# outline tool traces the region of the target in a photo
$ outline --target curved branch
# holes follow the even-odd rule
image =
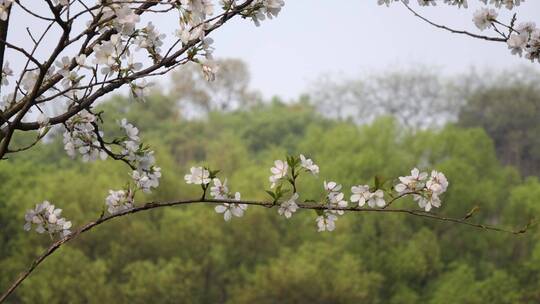
[[[412,13],[417,17],[423,21],[437,28],[445,30],[455,34],[460,34],[469,36],[475,38],[489,41],[502,42],[506,42],[507,38],[492,37],[488,36],[480,35],[476,34],[463,30],[459,30],[453,29],[448,27],[434,22],[421,15],[411,8],[407,3],[402,0],[402,4]]]
[[[244,204],[271,208],[279,206],[279,202],[261,201],[240,201],[229,199],[211,199],[201,198],[166,202],[151,202],[115,213],[104,217],[103,213],[99,218],[84,225],[69,235],[64,237],[50,245],[41,255],[34,260],[27,270],[21,273],[18,277],[0,297],[0,303],[4,302],[25,279],[48,257],[65,244],[97,226],[103,224],[116,218],[157,208],[200,203],[203,204],[218,204],[227,203]],[[513,230],[481,224],[468,222],[467,219],[471,216],[467,216],[462,219],[442,216],[418,210],[352,207],[346,207],[344,208],[331,208],[331,210],[340,210],[352,212],[366,212],[395,213],[406,214],[430,219],[438,221],[460,224],[480,229],[515,234],[521,234],[526,232],[531,223],[519,230]],[[298,203],[299,209],[324,210],[329,210],[327,205],[308,203]],[[395,197],[387,202],[389,204],[408,195],[404,194]]]

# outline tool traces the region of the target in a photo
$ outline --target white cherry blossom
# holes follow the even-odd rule
[[[432,208],[433,207],[439,208],[441,205],[441,201],[437,194],[428,192],[424,195],[416,195],[418,194],[413,195],[413,199],[418,203],[420,208],[422,208],[427,212],[429,212]]]
[[[480,8],[474,13],[473,17],[473,21],[477,28],[481,29],[479,30],[484,30],[489,28],[492,27],[492,23],[497,19],[498,15],[498,14],[494,9],[484,8]]]
[[[333,192],[338,192],[340,191],[342,187],[341,185],[336,183],[337,182],[330,181],[328,182],[324,181],[324,183],[323,183],[325,191],[330,193]]]
[[[357,185],[359,186],[354,186],[351,188],[351,192],[353,193],[350,199],[351,203],[357,202],[360,207],[364,206],[366,202],[370,199],[371,195],[371,193],[369,190],[369,186],[367,185]]]
[[[139,131],[139,130],[130,123],[127,122],[127,119],[123,118],[120,123],[121,126],[125,131],[128,138],[133,141],[139,141],[139,135],[138,137]]]
[[[205,185],[209,184],[211,180],[210,181],[209,175],[210,177],[210,172],[206,169],[202,167],[192,167],[190,170],[190,174],[186,174],[184,178],[187,184],[192,184]]]
[[[242,217],[244,213],[247,208],[247,204],[228,203],[224,203],[215,207],[215,211],[218,213],[223,213],[224,219],[225,221],[229,221],[234,216],[238,217]],[[234,199],[240,202],[241,198],[241,197],[239,192],[236,192],[235,195]]]
[[[214,178],[213,181],[214,185],[210,188],[210,195],[216,199],[224,199],[228,198],[229,192],[229,190],[227,186],[227,179],[225,179],[223,183],[217,178]]]
[[[23,228],[27,231],[31,231],[33,225],[37,226],[34,230],[40,234],[46,232],[52,235],[59,233],[63,237],[68,235],[72,232],[69,230],[73,224],[60,216],[61,216],[62,209],[54,208],[56,207],[45,200],[42,204],[37,204],[35,208],[27,211],[25,217],[26,223]]]
[[[161,177],[161,168],[152,166],[149,170],[134,170],[131,175],[132,178],[135,182],[138,188],[147,193],[151,192],[151,188],[157,188],[159,185],[159,180]]]
[[[337,220],[337,216],[335,216],[335,215],[325,211],[322,215],[318,216],[316,219],[318,230],[320,232],[328,231],[332,231],[335,230],[335,223]]]
[[[428,180],[426,184],[426,188],[430,191],[438,195],[444,193],[447,189],[449,184],[446,177],[443,173],[433,170],[431,173],[430,179]]]
[[[418,168],[411,169],[411,176],[403,176],[399,177],[400,183],[397,184],[394,189],[400,194],[405,193],[414,192],[423,188],[424,186],[424,182],[427,177],[427,172],[420,172]]]
[[[300,154],[301,166],[314,175],[320,174],[319,173],[319,168],[312,160],[312,159],[307,158],[302,154]]]
[[[285,216],[285,218],[290,218],[297,210],[299,208],[296,202],[297,201],[299,197],[298,193],[294,193],[289,199],[281,203],[281,204],[278,210],[278,214],[281,215]]]
[[[116,191],[110,190],[109,194],[106,198],[106,204],[108,208],[107,210],[110,214],[114,214],[119,212],[125,210],[129,209],[133,207],[133,199],[132,194],[130,190],[120,190]]]
[[[10,68],[9,63],[7,60],[2,68],[2,72],[1,79],[2,77],[1,84],[2,86],[6,86],[10,84],[9,83],[8,76],[13,76],[13,70]]]
[[[340,192],[330,192],[327,197],[328,198],[329,206],[329,210],[330,212],[336,214],[341,215],[345,214],[343,210],[334,210],[332,209],[338,208],[338,209],[347,207],[348,206],[348,202],[344,199],[344,194]]]
[[[380,189],[379,189],[374,192],[370,193],[370,197],[367,202],[369,207],[373,208],[377,207],[380,208],[384,207],[386,204],[386,203],[384,199],[384,192]]]
[[[279,180],[280,180],[286,176],[288,172],[288,166],[287,162],[280,160],[276,160],[274,163],[274,168],[273,166],[270,170],[272,174],[269,178],[269,180],[271,183],[271,188],[274,188]]]

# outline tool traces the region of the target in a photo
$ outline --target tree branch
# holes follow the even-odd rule
[[[281,204],[268,201],[239,201],[231,199],[210,199],[200,198],[165,202],[150,202],[106,216],[102,214],[99,218],[84,225],[70,234],[53,243],[38,257],[33,261],[26,271],[22,272],[3,294],[0,298],[0,303],[4,302],[25,279],[48,257],[65,244],[97,226],[117,218],[141,212],[158,208],[192,204],[221,204],[226,203],[243,204],[273,208]],[[461,218],[452,218],[417,210],[402,209],[369,208],[357,207],[347,207],[343,208],[331,208],[331,210],[340,210],[352,212],[398,213],[421,217],[443,222],[447,222],[464,225],[484,230],[508,233],[517,235],[525,233],[532,223],[530,223],[523,228],[516,230],[507,229],[494,226],[468,222],[467,217]],[[308,203],[298,203],[299,209],[314,210],[329,210],[328,205]],[[389,204],[407,195],[400,195],[388,201]]]
[[[468,32],[468,31],[463,30],[459,30],[453,29],[443,25],[438,24],[432,21],[421,15],[411,8],[407,3],[402,0],[402,4],[412,13],[417,17],[427,23],[437,28],[445,30],[455,34],[460,34],[469,36],[474,38],[486,40],[488,41],[505,42],[507,41],[507,38],[492,37],[488,36],[480,35]]]

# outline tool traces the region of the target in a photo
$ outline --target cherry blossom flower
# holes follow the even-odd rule
[[[371,195],[371,193],[369,190],[369,186],[365,185],[357,185],[359,186],[354,186],[350,189],[353,194],[350,199],[351,203],[357,202],[360,207],[364,206],[366,202],[370,199]]]
[[[75,157],[78,151],[82,156],[83,162],[93,161],[99,158],[103,160],[107,158],[107,153],[101,149],[93,123],[95,122],[96,118],[93,114],[85,110],[84,110],[75,115],[66,122],[66,130],[64,133],[64,148],[69,156]]]
[[[152,166],[150,170],[134,170],[131,175],[132,178],[135,182],[138,188],[147,193],[151,192],[151,188],[157,188],[159,185],[159,180],[161,177],[161,168]]]
[[[328,182],[324,181],[324,187],[325,191],[330,192],[328,193],[334,192],[338,192],[340,191],[342,187],[341,185],[336,183],[337,182],[330,181]]]
[[[2,86],[6,86],[9,85],[8,76],[13,76],[13,70],[10,68],[9,63],[7,60],[2,68],[2,72],[1,79],[2,77],[1,84]]]
[[[359,185],[351,187],[351,191],[353,194],[351,197],[351,202],[358,202],[358,206],[361,207],[367,203],[370,208],[378,207],[380,208],[384,207],[386,203],[384,199],[384,192],[379,189],[373,192],[371,192],[368,185]]]
[[[447,180],[447,179],[443,173],[434,170],[431,172],[431,176],[430,178],[427,182],[426,184],[426,188],[430,191],[436,194],[440,194],[444,193],[447,189],[449,184]]]
[[[129,190],[120,190],[116,191],[110,190],[109,194],[106,198],[106,204],[108,208],[107,210],[110,214],[114,214],[119,212],[125,210],[129,209],[133,207],[133,193]]]
[[[135,29],[136,23],[140,22],[140,16],[136,14],[132,8],[128,5],[123,5],[115,11],[117,18],[114,19],[115,23],[115,28],[120,32],[125,35],[129,35],[133,33]]]
[[[336,230],[335,229],[335,223],[337,220],[337,216],[335,216],[335,215],[325,211],[324,213],[316,218],[318,229],[319,232],[330,231]]]
[[[210,174],[210,172],[206,169],[202,167],[192,167],[190,170],[190,174],[186,174],[184,178],[187,184],[192,184],[205,185],[210,183],[211,179],[209,178]]]
[[[288,172],[288,163],[281,160],[276,160],[274,163],[274,168],[273,166],[270,170],[272,174],[269,178],[269,180],[271,183],[271,188],[275,187],[277,182],[286,176]]]
[[[411,176],[403,176],[399,177],[400,182],[394,188],[399,194],[405,193],[414,192],[423,188],[424,184],[423,182],[427,177],[427,172],[420,172],[417,168],[411,170]]]
[[[38,130],[38,132],[40,136],[44,135],[44,134],[46,130],[49,125],[49,117],[48,117],[43,113],[39,113],[36,119],[40,127]]]
[[[385,206],[386,204],[385,200],[384,199],[384,192],[380,189],[379,189],[374,192],[370,193],[370,197],[367,202],[370,207],[372,208],[377,207],[381,208]]]
[[[437,194],[429,192],[425,193],[427,194],[421,195],[416,195],[418,194],[413,195],[413,199],[418,203],[420,208],[422,208],[427,212],[429,212],[432,208],[433,207],[439,208],[441,205],[441,201]]]
[[[491,27],[493,22],[496,21],[498,14],[494,9],[483,8],[479,8],[474,14],[473,17],[473,21],[476,26],[481,30],[484,30]]]
[[[299,197],[298,193],[294,193],[289,200],[282,202],[278,210],[278,214],[281,215],[285,216],[285,218],[289,218],[293,215],[292,214],[296,212],[298,208],[298,206],[296,202],[297,201]]]
[[[307,158],[302,154],[300,154],[301,166],[314,175],[317,175],[319,172],[319,168],[312,160]]]
[[[344,199],[344,194],[340,192],[330,192],[327,197],[328,198],[329,206],[329,210],[330,212],[336,214],[341,215],[345,214],[343,210],[333,210],[331,209],[338,208],[344,208],[348,206],[348,202]]]
[[[215,198],[218,199],[225,199],[227,198],[229,194],[229,190],[227,186],[227,179],[225,179],[223,183],[217,178],[214,178],[213,181],[214,185],[210,188],[210,195]]]
[[[75,57],[75,58],[77,65],[81,67],[85,67],[86,65],[87,56],[83,54],[81,54]]]
[[[522,0],[490,0],[489,3],[494,5],[498,8],[499,8],[503,5],[508,9],[510,10],[514,8],[514,6],[519,6]],[[488,0],[479,0],[486,4],[488,3]]]
[[[121,126],[125,131],[128,138],[133,141],[139,141],[139,135],[138,137],[139,130],[131,124],[127,122],[127,119],[123,118],[120,123]]]
[[[463,8],[468,8],[468,4],[467,0],[444,0],[444,3],[449,5],[458,6],[458,8],[465,7]]]
[[[218,213],[223,213],[224,218],[225,222],[231,220],[232,216],[241,217],[242,217],[244,213],[247,208],[247,204],[228,203],[224,203],[215,207],[215,211]],[[235,192],[235,200],[239,201],[241,200],[241,196],[239,192]]]
[[[512,34],[507,41],[508,48],[510,49],[512,54],[521,56],[524,48],[526,47],[527,43],[527,37],[524,35],[516,34]]]
[[[32,224],[36,226],[35,231],[41,234],[42,233],[46,232],[52,235],[58,233],[63,237],[69,235],[72,223],[64,218],[60,218],[62,209],[54,208],[56,207],[45,200],[42,204],[37,204],[35,208],[27,211],[25,216],[26,224],[24,225],[24,229],[29,232],[32,228]]]
[[[34,87],[39,76],[39,72],[37,71],[29,71],[25,73],[21,83],[23,89],[27,91],[27,92],[31,91]]]

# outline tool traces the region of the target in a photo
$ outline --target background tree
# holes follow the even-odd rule
[[[497,153],[503,163],[517,167],[525,175],[535,175],[540,176],[540,127],[540,92],[537,81],[540,75],[532,70],[524,70],[521,74],[525,74],[526,79],[517,75],[516,79],[507,80],[506,78],[496,79],[487,84],[482,85],[467,98],[467,103],[461,110],[459,116],[459,124],[469,127],[483,127],[494,141]]]
[[[191,109],[202,111],[206,114],[214,110],[228,111],[240,108],[244,109],[257,103],[260,98],[257,93],[249,89],[250,76],[248,68],[245,62],[239,59],[219,59],[215,61],[220,68],[216,71],[216,79],[211,82],[205,81],[198,68],[195,64],[190,64],[176,71],[171,74],[171,84],[170,93],[171,97],[180,102],[180,106],[187,112]]]
[[[415,67],[402,70],[395,70],[367,75],[356,80],[345,80],[338,82],[323,78],[314,84],[312,95],[313,102],[319,107],[322,113],[328,113],[344,119],[349,118],[359,123],[367,123],[380,116],[389,115],[394,117],[402,124],[407,127],[417,128],[438,127],[449,121],[455,120],[456,113],[463,102],[460,96],[456,94],[455,85],[451,80],[441,77],[439,73],[431,68],[423,67]]]

